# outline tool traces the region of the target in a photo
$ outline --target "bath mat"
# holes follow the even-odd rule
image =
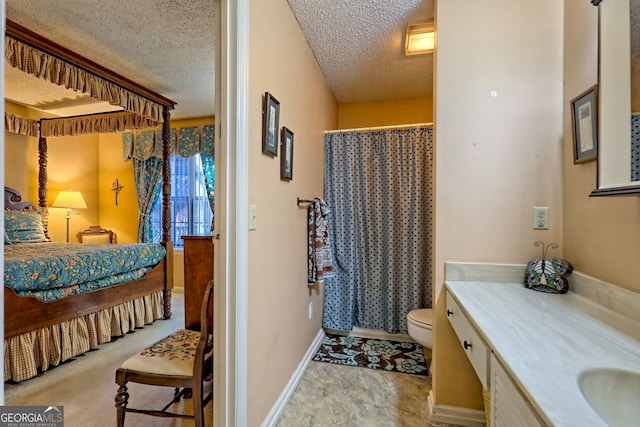
[[[409,342],[403,342],[327,334],[313,360],[343,365],[364,367],[374,369],[421,375],[429,375],[427,367],[430,361],[425,359],[422,346],[418,344]]]

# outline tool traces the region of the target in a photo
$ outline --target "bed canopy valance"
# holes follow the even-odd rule
[[[74,136],[92,133],[122,132],[128,129],[137,129],[162,125],[162,208],[163,212],[162,242],[165,246],[170,243],[170,199],[171,191],[170,148],[170,112],[175,106],[175,102],[68,49],[49,40],[14,22],[7,20],[5,38],[5,58],[8,64],[22,71],[75,91],[79,91],[99,100],[124,109],[121,111],[60,118],[34,120],[9,114],[5,116],[5,130],[30,136],[39,136],[39,175],[38,204],[40,208],[47,211],[47,137]]]
[[[76,136],[99,133],[123,132],[127,130],[147,128],[157,126],[159,123],[127,111],[118,112],[102,113],[68,117],[54,118],[45,118],[38,120],[31,119],[8,113],[5,113],[5,130],[12,133],[35,137],[53,137]]]
[[[5,58],[11,66],[55,84],[62,85],[69,89],[85,93],[93,98],[104,101],[146,118],[159,122],[163,121],[163,109],[174,109],[176,103],[114,72],[11,21],[6,20]]]
[[[9,132],[23,135],[27,136],[38,137],[39,135],[39,121],[31,119],[8,113],[5,113],[5,124],[4,129]]]

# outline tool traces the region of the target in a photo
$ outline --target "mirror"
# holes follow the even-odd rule
[[[640,29],[636,28],[640,23],[638,19],[640,0],[609,0],[592,3],[599,4],[599,77],[598,100],[599,107],[598,120],[599,124],[598,171],[597,189],[592,192],[591,196],[629,194],[640,193],[640,56],[638,52],[640,48]],[[632,89],[636,89],[636,95],[632,96]],[[637,131],[632,133],[632,127]]]

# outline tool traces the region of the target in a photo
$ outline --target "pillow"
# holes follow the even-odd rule
[[[5,211],[5,234],[9,237],[9,241],[13,243],[34,242],[44,242],[49,240],[45,235],[40,212],[34,211]]]
[[[11,240],[8,235],[5,229],[4,234],[4,243],[5,245],[9,245],[12,244]]]

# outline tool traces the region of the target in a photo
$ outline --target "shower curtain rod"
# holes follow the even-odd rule
[[[374,131],[396,129],[406,129],[422,127],[433,127],[433,123],[418,123],[414,124],[401,125],[387,126],[377,127],[357,128],[347,129],[327,130],[323,132],[326,134],[340,133],[351,132],[359,132]]]

